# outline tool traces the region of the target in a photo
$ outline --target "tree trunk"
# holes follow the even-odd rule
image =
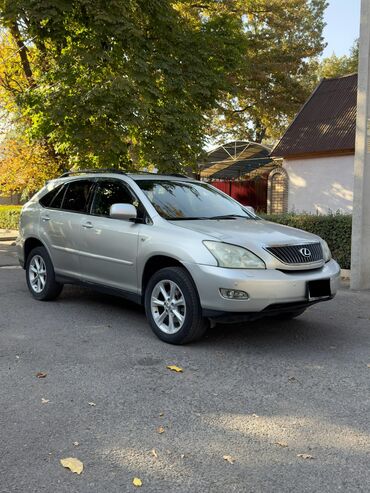
[[[18,25],[15,20],[10,26],[10,32],[18,47],[18,51],[25,76],[28,80],[30,87],[34,84],[32,71],[28,57],[28,50],[21,36]]]

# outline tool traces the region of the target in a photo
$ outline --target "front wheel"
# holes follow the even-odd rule
[[[185,269],[178,267],[169,267],[160,270],[154,274],[148,283],[145,293],[145,308],[147,318],[154,333],[162,340],[168,343],[177,344],[184,344],[201,338],[207,328],[208,324],[206,320],[202,317],[202,312],[197,291],[191,278]]]
[[[56,282],[55,278],[54,267],[46,249],[40,246],[33,249],[28,256],[26,264],[26,279],[29,290],[34,298],[41,301],[45,301],[52,300],[58,297],[63,288],[63,284]]]

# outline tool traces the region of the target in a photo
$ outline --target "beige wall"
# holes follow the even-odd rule
[[[348,213],[352,212],[353,192],[354,155],[342,156],[284,160],[283,165],[289,176],[288,207],[288,211],[319,213],[325,214],[330,211],[335,212],[339,210]]]

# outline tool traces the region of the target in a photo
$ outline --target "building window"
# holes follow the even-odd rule
[[[279,214],[287,212],[288,206],[288,176],[286,170],[280,167],[272,170],[269,176],[268,181],[268,206],[267,211],[271,214]]]

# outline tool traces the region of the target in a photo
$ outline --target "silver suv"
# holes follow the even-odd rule
[[[67,174],[50,182],[23,207],[17,244],[20,263],[25,268],[28,287],[33,297],[39,300],[53,300],[60,294],[65,283],[81,284],[120,295],[145,305],[146,316],[155,334],[164,341],[176,344],[186,343],[201,337],[210,323],[254,320],[266,316],[290,318],[300,315],[313,303],[331,299],[336,294],[341,269],[332,258],[326,242],[313,234],[262,220],[249,209],[208,184],[181,176],[111,172],[80,172]]]

